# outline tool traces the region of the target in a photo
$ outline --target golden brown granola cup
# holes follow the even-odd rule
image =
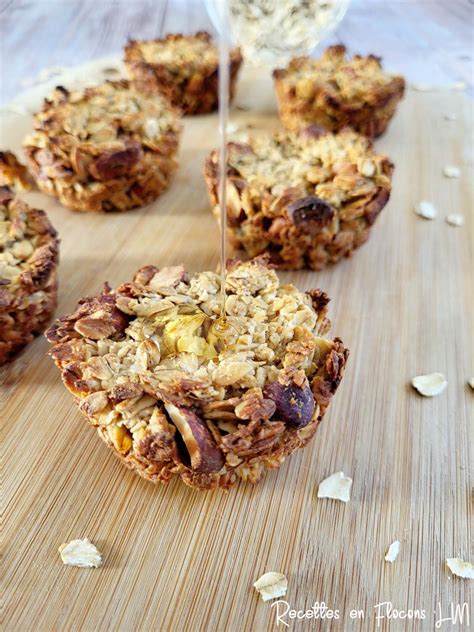
[[[104,211],[123,211],[142,206],[155,200],[169,185],[178,163],[176,158],[181,127],[177,111],[161,95],[147,96],[139,92],[126,80],[107,82],[99,86],[87,89],[83,92],[70,92],[59,86],[44,103],[43,110],[34,116],[34,132],[26,138],[23,145],[30,169],[40,190],[59,199],[62,204],[77,211],[99,212]]]
[[[365,57],[356,54],[351,60],[346,57],[346,48],[341,45],[328,47],[319,60],[307,57],[293,58],[285,69],[275,69],[273,74],[274,78],[280,118],[284,126],[291,130],[297,130],[312,124],[318,125],[330,131],[336,132],[348,126],[370,138],[374,138],[383,134],[395,112],[399,101],[403,98],[405,87],[404,77],[387,75],[382,70],[380,58],[373,55]]]
[[[50,223],[44,211],[31,208],[13,194],[9,188],[0,186],[0,366],[6,362],[37,335],[43,332],[54,312],[57,300],[57,270],[59,254],[59,244],[56,232]]]
[[[387,157],[375,153],[369,140],[348,128],[334,135],[314,125],[298,133],[258,134],[246,144],[230,142],[228,146],[227,199],[227,237],[234,248],[245,250],[250,258],[268,252],[273,264],[283,269],[296,269],[307,268],[318,270],[345,257],[351,256],[352,252],[367,240],[376,218],[389,199],[393,165]],[[221,213],[218,201],[218,152],[213,150],[205,162],[204,175],[214,215],[218,221]]]
[[[105,442],[126,465],[151,482],[166,482],[176,476],[197,489],[228,488],[240,479],[256,483],[266,469],[278,468],[292,451],[306,445],[315,432],[341,380],[348,354],[340,340],[324,338],[331,324],[326,317],[328,297],[318,289],[305,293],[290,285],[281,285],[275,272],[268,265],[266,257],[243,263],[236,260],[229,263],[226,306],[227,329],[216,324],[220,313],[220,275],[207,271],[189,277],[181,266],[161,269],[148,265],[138,271],[133,281],[113,290],[107,286],[101,295],[81,300],[75,312],[58,320],[45,334],[53,346],[50,353],[61,371],[63,382],[75,398],[81,410]]]
[[[198,32],[193,35],[169,34],[163,39],[144,41],[129,41],[125,49],[125,64],[128,76],[140,90],[147,92],[157,90],[166,95],[174,106],[182,110],[185,115],[203,114],[215,111],[218,106],[218,53],[210,34],[206,32]],[[235,48],[230,51],[229,86],[230,100],[234,96],[237,77],[242,61],[241,49]]]

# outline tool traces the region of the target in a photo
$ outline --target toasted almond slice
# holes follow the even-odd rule
[[[318,494],[318,498],[327,498],[339,500],[343,502],[348,502],[350,499],[350,494],[352,482],[352,478],[345,477],[343,472],[339,471],[331,475],[319,483]]]
[[[287,577],[283,574],[278,572],[270,571],[261,576],[253,585],[260,594],[263,601],[267,601],[276,598],[284,596],[287,590],[288,584]]]
[[[415,213],[422,217],[426,219],[434,219],[437,215],[437,210],[431,202],[425,200],[421,200],[415,208]]]
[[[447,385],[447,381],[444,375],[440,373],[433,373],[424,375],[417,376],[412,379],[412,385],[418,392],[424,396],[429,397],[437,395],[444,391]]]
[[[474,390],[474,377],[471,377],[468,382],[469,386]]]
[[[448,558],[446,561],[447,566],[453,574],[459,577],[467,579],[474,579],[474,566],[471,562],[466,562],[459,558]]]
[[[393,563],[396,559],[398,556],[400,549],[400,542],[397,540],[390,544],[390,545],[385,556],[385,560],[388,562]]]
[[[71,542],[63,544],[59,547],[61,558],[64,564],[84,568],[99,567],[102,563],[102,556],[95,546],[87,538],[72,540]]]
[[[462,226],[464,223],[464,219],[463,215],[456,213],[452,213],[448,215],[447,214],[446,221],[447,223],[454,226]]]
[[[448,165],[444,167],[443,171],[443,175],[448,178],[459,178],[461,174],[461,172],[459,168],[455,166],[451,165]]]

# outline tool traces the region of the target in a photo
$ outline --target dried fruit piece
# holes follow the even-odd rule
[[[437,215],[437,210],[431,202],[425,200],[421,200],[415,209],[415,213],[422,217],[426,219],[434,219]]]
[[[101,181],[106,181],[126,175],[131,170],[134,165],[138,163],[142,155],[142,151],[140,145],[134,145],[121,150],[115,150],[106,152],[91,164],[89,168],[91,175]]]
[[[253,585],[260,594],[263,601],[268,601],[275,598],[281,597],[285,595],[288,587],[288,582],[286,576],[283,574],[278,572],[270,571],[261,576]]]
[[[328,498],[342,501],[347,503],[350,499],[350,494],[352,483],[352,479],[348,477],[345,477],[343,472],[339,471],[331,475],[325,479],[319,484],[318,493],[318,498]]]
[[[302,388],[294,384],[283,385],[278,382],[274,382],[266,385],[263,392],[265,397],[274,401],[276,406],[275,417],[296,428],[301,428],[307,425],[311,421],[314,411],[315,405],[313,393],[307,383]]]
[[[443,175],[446,177],[451,178],[459,178],[461,174],[461,172],[459,168],[455,166],[449,166],[449,165],[444,167],[443,171]]]
[[[100,567],[102,564],[102,556],[93,543],[91,543],[87,538],[72,540],[71,542],[63,544],[59,547],[61,558],[64,564],[83,568]]]
[[[397,540],[390,544],[390,545],[385,556],[385,560],[391,563],[395,561],[398,556],[400,549],[400,542]]]
[[[287,209],[289,217],[294,224],[301,227],[310,234],[317,234],[323,227],[331,222],[334,216],[334,211],[328,203],[316,196],[307,196],[288,205]]]
[[[412,379],[412,386],[421,394],[427,397],[436,396],[445,390],[447,383],[445,376],[440,373],[433,373],[424,375],[417,376]]]
[[[222,452],[217,445],[204,421],[198,417],[195,413],[188,409],[176,406],[170,403],[165,403],[165,408],[174,424],[175,424],[188,450],[192,469],[201,473],[206,473],[217,472],[223,467],[225,460]]]
[[[456,213],[452,213],[448,215],[447,214],[446,221],[447,223],[454,226],[462,226],[464,223],[464,216],[460,214]]]
[[[447,566],[453,574],[459,577],[467,579],[474,579],[474,566],[471,562],[466,562],[459,558],[448,558],[446,561]]]

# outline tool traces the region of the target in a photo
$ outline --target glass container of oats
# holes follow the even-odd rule
[[[286,63],[293,57],[307,55],[336,28],[346,13],[350,0],[228,0],[231,37],[234,43],[240,46],[246,60],[258,65],[268,65],[273,67]],[[215,0],[206,0],[207,11],[214,26],[218,32],[222,33],[223,15],[226,3]]]

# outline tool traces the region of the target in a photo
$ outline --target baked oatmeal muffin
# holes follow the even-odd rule
[[[63,382],[76,399],[81,411],[122,461],[148,480],[166,482],[177,475],[188,485],[201,489],[231,486],[238,478],[256,483],[266,469],[278,468],[292,451],[307,444],[315,432],[342,377],[348,353],[340,340],[324,338],[330,324],[326,317],[328,297],[318,289],[305,293],[290,285],[280,285],[276,273],[268,266],[266,257],[243,263],[233,260],[229,265],[226,286],[227,327],[220,327],[220,275],[206,271],[189,277],[181,266],[159,269],[149,264],[138,271],[133,281],[112,291],[107,285],[101,295],[81,300],[75,312],[58,320],[45,334],[53,345],[51,354],[62,373]]]
[[[372,225],[389,198],[393,166],[387,157],[374,153],[369,140],[348,128],[335,135],[315,126],[311,126],[298,133],[259,134],[245,144],[230,142],[228,146],[227,197],[227,235],[234,248],[242,248],[252,257],[265,252],[270,254],[272,262],[280,268],[295,269],[306,267],[318,270],[347,256],[368,239]],[[218,202],[218,153],[214,150],[207,159],[204,170],[206,182],[215,217],[219,219],[220,212]]]
[[[380,58],[370,55],[366,58],[356,54],[351,60],[346,57],[346,48],[341,45],[328,47],[319,60],[306,57],[294,58],[285,69],[274,70],[274,76],[280,117],[283,124],[292,131],[312,124],[317,124],[331,131],[338,131],[348,126],[371,138],[381,135],[385,130],[404,94],[405,82],[403,77],[389,75],[383,72]]]
[[[175,106],[180,108],[184,114],[200,114],[212,112],[218,108],[218,50],[211,40],[210,34],[206,32],[198,32],[193,35],[169,34],[163,39],[147,41],[129,41],[125,49],[125,64],[129,78],[136,82],[137,87],[146,91],[157,89],[165,94]],[[237,75],[243,59],[239,48],[235,48],[230,51],[230,100],[234,97]]]
[[[32,187],[32,180],[25,166],[20,163],[15,154],[9,151],[0,151],[0,187],[8,187],[13,190],[19,192],[29,191]]]
[[[43,110],[34,116],[34,132],[24,140],[24,150],[39,190],[56,197],[63,205],[79,211],[123,211],[152,202],[167,188],[177,167],[176,157],[181,126],[177,113],[163,96],[156,95],[152,97],[138,92],[128,81],[108,81],[99,86],[86,89],[83,93],[69,91],[59,86],[44,103]]]
[[[51,225],[44,211],[31,208],[17,197],[6,187],[0,187],[0,364],[3,364],[37,335],[43,331],[53,314],[56,305],[57,291],[58,241],[55,230]]]

